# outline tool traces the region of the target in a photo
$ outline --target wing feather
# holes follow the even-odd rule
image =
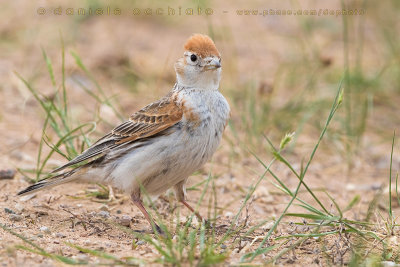
[[[89,159],[103,155],[111,149],[145,138],[151,137],[169,128],[179,122],[182,118],[183,114],[183,110],[176,102],[176,98],[172,92],[158,101],[147,106],[130,116],[129,120],[115,127],[111,132],[100,139],[81,154],[66,164],[54,170],[53,172],[58,172],[68,167]]]

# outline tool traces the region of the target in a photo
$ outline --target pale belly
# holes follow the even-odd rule
[[[142,186],[148,195],[159,195],[178,183],[185,179],[205,164],[210,159],[217,148],[221,138],[222,131],[218,131],[209,125],[202,124],[195,129],[186,129],[181,125],[174,126],[172,129],[173,133],[169,135],[155,138],[147,145],[134,149],[116,162],[111,170],[104,173],[109,173],[108,177],[103,177],[106,182],[131,194],[137,192]]]

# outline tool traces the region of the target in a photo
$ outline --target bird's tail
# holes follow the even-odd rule
[[[82,170],[83,166],[77,168],[70,171],[65,172],[50,178],[42,180],[32,185],[17,193],[17,195],[21,196],[33,193],[41,190],[46,188],[50,188],[76,179],[80,176],[79,175],[80,171]]]

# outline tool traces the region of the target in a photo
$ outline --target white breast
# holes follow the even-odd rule
[[[190,90],[182,90],[180,95],[185,101],[185,105],[190,107],[194,113],[198,116],[198,122],[192,122],[184,117],[183,121],[184,129],[190,136],[188,139],[189,147],[194,149],[191,151],[187,151],[188,154],[193,154],[194,161],[193,164],[198,162],[198,168],[200,167],[211,158],[218,146],[229,117],[230,111],[229,106],[226,100],[218,90],[208,90],[202,91],[194,89]]]

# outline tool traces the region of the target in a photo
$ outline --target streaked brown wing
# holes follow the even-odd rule
[[[138,139],[152,136],[170,127],[178,122],[182,119],[183,111],[175,102],[171,97],[165,97],[159,101],[151,104],[140,110],[131,116],[129,120],[122,124],[112,130],[112,135],[117,138],[121,138],[115,144],[120,144],[133,141]]]
[[[133,141],[153,136],[174,125],[182,119],[183,113],[182,109],[176,103],[172,93],[157,101],[145,107],[132,115],[129,120],[114,128],[111,132],[100,139],[80,155],[76,157],[66,164],[54,170],[53,172],[57,172],[68,167],[89,159],[100,156],[111,149]]]

